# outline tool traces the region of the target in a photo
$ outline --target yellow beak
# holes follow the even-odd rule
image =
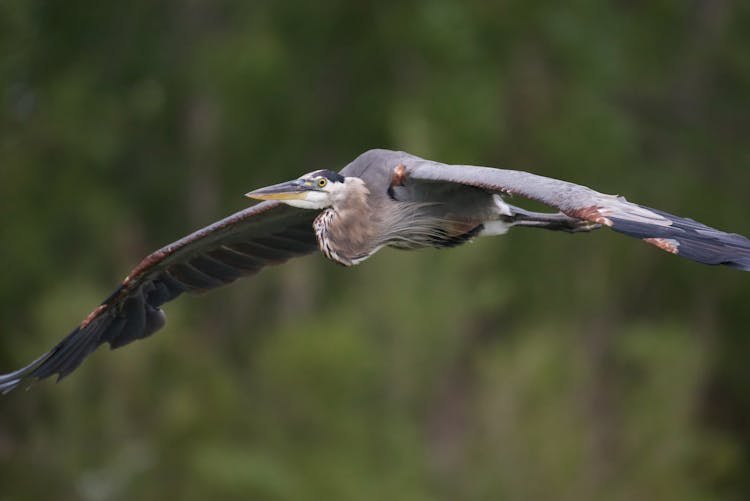
[[[306,199],[306,192],[311,191],[313,188],[298,180],[286,182],[262,188],[246,193],[244,197],[260,200],[281,200]]]

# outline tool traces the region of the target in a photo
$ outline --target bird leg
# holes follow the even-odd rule
[[[581,232],[586,232],[601,228],[600,224],[580,219],[570,217],[562,213],[542,213],[529,211],[510,205],[509,204],[512,214],[509,218],[509,222],[514,226],[539,228],[556,231],[564,231],[572,233]]]

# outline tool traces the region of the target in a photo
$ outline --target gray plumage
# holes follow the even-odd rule
[[[587,232],[603,226],[643,240],[666,251],[704,264],[721,264],[750,272],[750,240],[736,234],[729,234],[688,219],[628,202],[622,197],[602,194],[586,187],[524,172],[473,166],[449,165],[390,150],[371,150],[362,154],[338,173],[326,170],[314,171],[294,181],[250,192],[247,196],[267,200],[202,229],[156,251],[139,263],[116,290],[61,342],[26,367],[0,376],[0,392],[7,392],[25,383],[55,375],[60,379],[75,369],[92,351],[106,342],[114,349],[150,335],[164,326],[166,317],[160,307],[185,292],[203,292],[260,271],[264,267],[319,250],[331,260],[349,267],[363,261],[385,246],[407,249],[456,246],[478,236],[501,234],[516,226],[575,232]],[[511,195],[532,199],[557,209],[551,214],[526,211],[507,203],[502,197]]]

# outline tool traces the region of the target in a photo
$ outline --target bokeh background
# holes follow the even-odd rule
[[[154,337],[113,353],[102,348],[60,385],[45,382],[0,398],[0,500],[325,499],[538,499],[681,500],[746,499],[750,486],[750,274],[689,263],[616,233],[569,235],[517,229],[506,238],[486,239],[451,251],[384,251],[352,271],[317,256],[306,257],[202,297],[185,297],[167,306],[168,326]],[[739,233],[750,234],[750,3],[737,0],[689,0],[530,2],[525,0],[452,2],[444,0],[290,2],[223,0],[97,2],[84,0],[2,0],[0,9],[0,371],[13,371],[53,345],[99,303],[146,253],[246,205],[244,192],[321,168],[338,169],[372,146],[401,149],[439,161],[523,169],[588,185]]]

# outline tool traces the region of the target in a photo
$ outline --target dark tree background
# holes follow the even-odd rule
[[[202,297],[185,297],[167,307],[168,327],[157,335],[113,354],[101,349],[59,386],[48,382],[0,398],[0,499],[308,499],[744,499],[750,488],[750,274],[692,264],[611,232],[569,236],[515,229],[507,238],[485,239],[452,251],[384,252],[350,271],[314,255]],[[146,253],[245,205],[244,192],[319,168],[337,169],[372,146],[402,149],[436,160],[523,169],[580,183],[748,235],[750,203],[750,3],[728,0],[501,2],[436,0],[288,2],[224,0],[98,2],[3,0],[0,8],[0,371],[13,370],[49,348],[82,319]]]

